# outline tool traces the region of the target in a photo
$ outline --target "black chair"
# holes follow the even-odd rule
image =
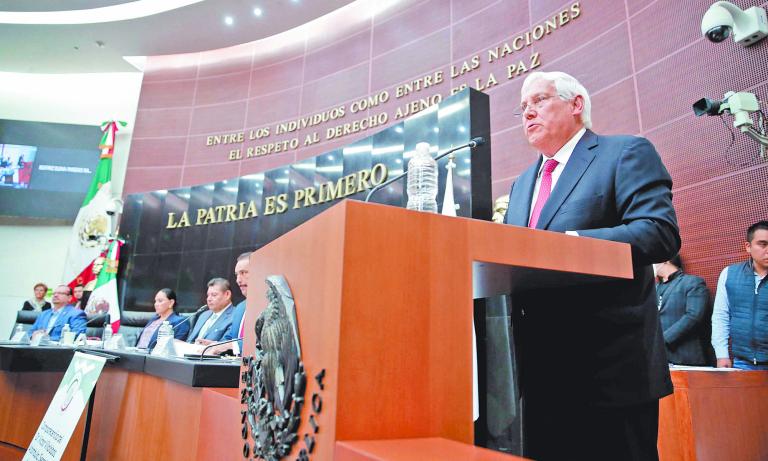
[[[21,325],[25,332],[29,331],[39,315],[43,312],[39,311],[27,311],[21,310],[17,312],[17,316],[16,321],[12,330],[10,338],[12,338],[18,325]]]
[[[93,317],[89,318],[86,327],[86,336],[89,338],[101,338],[103,334],[103,328],[107,315],[106,313],[100,313]]]
[[[119,333],[123,335],[123,338],[126,345],[133,346],[137,343],[140,332],[143,330],[149,321],[155,314],[154,312],[132,311],[123,311],[121,314]]]
[[[156,313],[152,312],[136,311],[123,311],[121,314],[119,334],[122,334],[125,344],[131,346],[135,346],[138,341],[141,332]],[[191,331],[197,319],[195,318],[189,321]],[[180,313],[179,315],[186,318],[193,313]],[[103,325],[104,317],[102,314],[101,319]]]

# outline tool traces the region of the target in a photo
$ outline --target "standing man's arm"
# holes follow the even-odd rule
[[[687,287],[685,294],[685,314],[664,331],[663,335],[667,344],[674,347],[678,341],[688,333],[696,328],[705,319],[709,297],[709,293],[703,280],[698,278],[687,277],[687,279],[696,283],[691,286]]]
[[[614,176],[616,211],[621,223],[616,227],[581,230],[573,229],[578,235],[620,242],[629,243],[632,247],[633,262],[635,266],[661,262],[667,260],[677,253],[681,244],[676,216],[672,203],[671,178],[654,147],[646,138],[633,138],[624,145]]]
[[[712,317],[712,337],[711,342],[714,349],[717,360],[717,367],[732,367],[732,361],[729,355],[728,344],[730,323],[729,308],[729,303],[725,286],[725,282],[727,278],[728,268],[726,267],[721,273],[718,281]]]

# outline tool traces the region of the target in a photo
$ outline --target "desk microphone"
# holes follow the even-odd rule
[[[208,305],[207,304],[200,307],[193,313],[181,321],[173,325],[172,328],[174,330],[179,326],[184,323],[188,322],[193,318],[194,318],[203,312],[204,312],[209,309]]]
[[[434,158],[435,162],[452,153],[465,148],[473,149],[486,143],[484,137],[475,137],[469,142],[460,146],[451,149],[438,155]],[[364,201],[364,202],[368,202],[374,193],[392,183],[406,176],[408,171],[406,166],[404,169],[403,173],[400,174],[376,186],[369,192]]]

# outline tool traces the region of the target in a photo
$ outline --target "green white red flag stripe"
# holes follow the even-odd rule
[[[120,311],[118,299],[117,284],[117,273],[118,269],[120,248],[124,242],[119,239],[114,239],[110,241],[103,266],[99,273],[94,289],[90,296],[85,311],[108,312],[113,332],[117,332],[120,325]]]

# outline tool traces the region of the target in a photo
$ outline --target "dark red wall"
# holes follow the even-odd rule
[[[359,1],[309,25],[297,40],[292,33],[228,49],[190,55],[150,58],[147,63],[126,178],[125,193],[193,185],[259,172],[327,151],[373,133],[375,129],[283,153],[229,162],[226,152],[240,145],[206,147],[206,136],[270,126],[273,134],[265,141],[246,141],[246,146],[292,138],[297,134],[274,135],[275,124],[351,103],[360,98],[389,89],[390,101],[362,114],[347,113],[342,119],[298,132],[301,137],[316,130],[323,136],[327,127],[387,111],[393,123],[395,111],[409,101],[439,93],[446,97],[452,87],[494,74],[500,83],[485,90],[490,95],[492,128],[492,170],[494,198],[505,193],[514,179],[537,156],[526,144],[518,119],[514,116],[524,75],[507,80],[505,67],[538,52],[543,64],[536,70],[562,70],[578,77],[592,94],[594,130],[602,134],[625,133],[644,135],[655,143],[674,179],[674,198],[683,237],[683,256],[688,272],[704,276],[711,289],[722,266],[743,257],[744,232],[749,223],[768,218],[768,160],[760,160],[758,144],[738,133],[730,150],[730,133],[717,117],[695,118],[690,103],[704,96],[719,98],[728,90],[749,91],[768,102],[768,40],[746,49],[731,40],[713,45],[700,35],[700,21],[711,0],[580,0],[580,16],[523,50],[489,65],[486,50],[507,42],[574,4],[557,0],[404,0],[388,11],[366,16]],[[395,99],[395,86],[443,69],[446,82],[402,99]],[[450,79],[450,65],[460,65],[479,53],[481,66],[463,77]],[[742,7],[768,4],[760,1],[735,1]]]

